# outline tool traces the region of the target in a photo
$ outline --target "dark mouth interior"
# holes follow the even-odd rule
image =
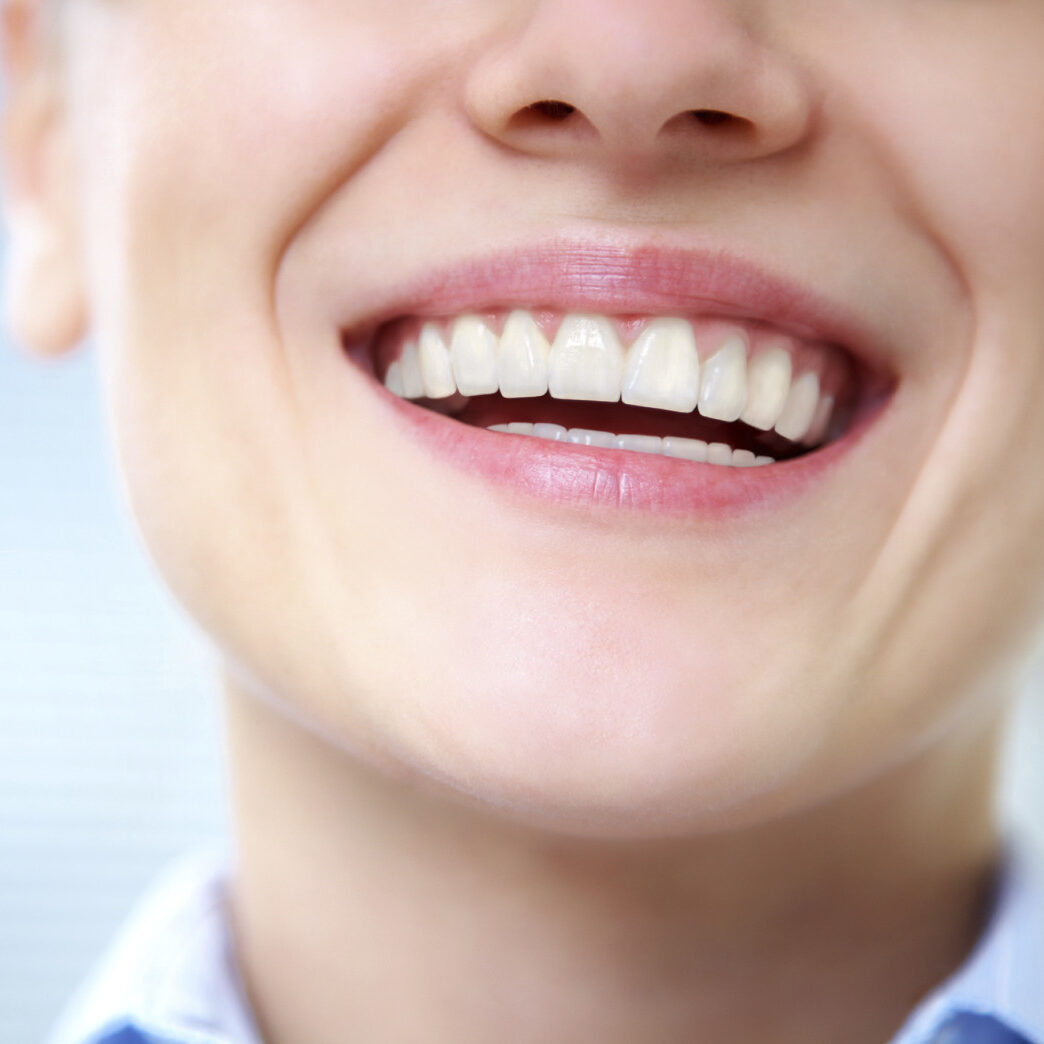
[[[687,414],[617,403],[604,403],[554,399],[548,395],[530,398],[505,398],[497,393],[466,398],[455,396],[445,400],[418,399],[416,404],[447,415],[460,422],[478,427],[515,422],[550,423],[569,428],[583,428],[622,434],[676,436],[702,440],[708,443],[723,442],[733,447],[771,456],[778,460],[792,459],[810,452],[813,448],[794,443],[771,431],[761,431],[741,422],[726,422],[709,419],[696,412]]]
[[[895,378],[871,373],[853,359],[853,394],[837,404],[828,434],[818,446],[808,446],[790,441],[774,431],[762,431],[740,421],[726,422],[706,418],[697,412],[685,413],[628,405],[621,402],[608,403],[555,399],[548,395],[538,397],[506,398],[498,393],[468,397],[457,395],[444,399],[415,399],[410,402],[471,426],[484,427],[515,422],[544,423],[609,432],[618,436],[627,434],[683,437],[721,443],[781,461],[791,460],[813,453],[843,436],[855,424],[878,412],[895,391]],[[348,337],[342,333],[342,343],[349,359],[378,383],[371,332],[370,337]]]

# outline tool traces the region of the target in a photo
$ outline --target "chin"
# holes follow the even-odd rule
[[[740,677],[740,667],[695,648],[683,663],[656,668],[656,657],[587,661],[578,656],[543,657],[539,663],[507,662],[495,656],[476,657],[465,675],[459,663],[447,662],[423,684],[414,677],[383,678],[373,691],[417,693],[417,699],[397,697],[393,716],[376,709],[370,728],[378,731],[383,767],[442,797],[508,823],[553,833],[609,839],[668,837],[720,831],[768,820],[818,796],[807,792],[809,765],[827,741],[821,702],[795,700],[785,685],[771,692]],[[346,724],[338,732],[347,748],[358,750]]]

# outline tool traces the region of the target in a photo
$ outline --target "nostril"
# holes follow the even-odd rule
[[[507,126],[507,131],[524,136],[520,140],[528,140],[531,144],[540,141],[547,143],[550,134],[552,140],[559,140],[563,134],[572,141],[597,135],[593,126],[580,109],[566,102],[556,99],[546,99],[521,107],[511,117]]]
[[[574,106],[559,100],[548,99],[540,101],[527,106],[525,112],[557,122],[566,119],[576,111]]]
[[[694,126],[703,127],[715,132],[709,140],[736,143],[750,140],[756,129],[752,121],[744,117],[723,110],[709,109],[698,109],[680,112],[669,120],[662,129],[666,134],[688,136]]]
[[[691,116],[700,123],[706,126],[711,126],[723,124],[736,119],[732,114],[719,110],[701,109],[691,111]]]

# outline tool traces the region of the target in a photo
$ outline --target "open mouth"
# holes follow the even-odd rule
[[[404,316],[384,323],[364,346],[345,346],[393,395],[468,426],[559,443],[669,457],[696,463],[737,467],[762,467],[808,455],[842,438],[856,417],[881,398],[885,386],[840,345],[798,337],[767,322],[680,315],[616,315],[533,308],[499,308],[441,317]]]

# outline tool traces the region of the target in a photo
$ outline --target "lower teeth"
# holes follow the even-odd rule
[[[645,435],[616,435],[607,432],[577,428],[568,429],[558,424],[513,422],[488,426],[488,430],[513,434],[533,436],[554,441],[668,456],[692,461],[726,466],[741,467],[757,466],[775,463],[775,458],[765,455],[756,455],[748,450],[734,448],[725,443],[707,443],[701,440],[671,436],[663,438]]]

